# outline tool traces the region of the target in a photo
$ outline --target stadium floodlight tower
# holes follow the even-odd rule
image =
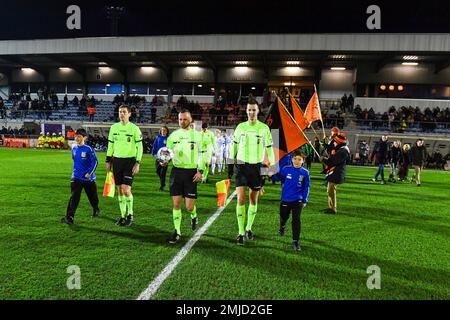
[[[118,23],[121,17],[124,13],[126,9],[122,6],[108,6],[106,7],[107,19],[110,20],[110,28],[111,36],[118,36]]]

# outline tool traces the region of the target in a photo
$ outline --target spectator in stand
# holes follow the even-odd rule
[[[348,103],[348,99],[346,94],[344,92],[344,94],[341,99],[341,103],[340,107],[341,109],[344,113],[346,112],[346,108]]]
[[[153,104],[151,110],[151,123],[155,123],[156,121],[157,109],[155,105],[156,104]]]
[[[407,129],[408,127],[406,122],[405,119],[402,119],[400,124],[399,131],[398,129],[399,133],[404,133]]]
[[[66,93],[63,99],[63,107],[65,110],[68,106],[68,98]]]
[[[74,96],[73,100],[72,101],[72,105],[75,107],[79,106],[79,100],[77,96]]]
[[[3,119],[6,117],[6,110],[3,99],[0,96],[0,118]]]
[[[89,117],[89,121],[92,122],[94,121],[94,117],[96,113],[96,109],[94,105],[95,104],[91,104],[87,109],[87,112]]]
[[[117,104],[116,105],[114,109],[114,121],[117,122],[119,121],[119,108],[120,104],[119,103]]]
[[[351,93],[350,94],[348,97],[347,102],[348,110],[350,113],[353,112],[354,97],[353,97]]]
[[[141,109],[139,105],[138,106],[137,105],[135,109],[136,115],[136,122],[140,123],[141,121]]]

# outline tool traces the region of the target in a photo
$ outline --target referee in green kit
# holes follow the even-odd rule
[[[172,236],[167,240],[171,244],[175,244],[180,241],[181,237],[182,203],[182,198],[185,198],[186,209],[190,213],[192,230],[195,230],[198,223],[196,203],[197,195],[197,184],[201,179],[204,168],[204,158],[202,155],[202,134],[191,127],[192,119],[191,113],[186,110],[182,110],[178,115],[179,129],[170,134],[167,140],[167,147],[173,150],[174,155],[173,160],[173,166],[170,177],[170,194],[172,197],[173,208],[172,213],[175,230]]]
[[[239,245],[244,245],[244,236],[253,241],[254,237],[252,229],[255,218],[257,212],[258,196],[262,186],[262,177],[261,170],[266,150],[270,165],[273,166],[275,160],[270,129],[267,125],[258,120],[259,107],[255,99],[251,98],[248,102],[246,111],[248,117],[248,121],[240,123],[235,130],[233,138],[233,148],[230,155],[230,159],[234,160],[235,183],[237,194],[237,201],[236,212],[238,223],[239,233],[236,242]],[[248,186],[249,190],[249,203],[247,215],[247,223],[245,226],[245,217],[246,211],[245,207],[246,199],[246,190]]]
[[[122,104],[119,108],[119,114],[120,122],[112,125],[109,132],[108,141],[109,139],[106,161],[106,168],[107,174],[111,169],[111,163],[113,171],[115,182],[118,188],[118,198],[121,215],[115,224],[121,226],[130,226],[133,222],[133,196],[131,192],[131,188],[134,177],[139,172],[140,164],[143,154],[142,134],[139,127],[129,121],[131,114],[131,107]]]

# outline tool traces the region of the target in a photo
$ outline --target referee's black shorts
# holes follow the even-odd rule
[[[197,199],[197,183],[193,181],[194,177],[197,172],[197,169],[185,169],[181,168],[173,167],[171,172],[170,179],[170,196],[182,196],[185,198]]]
[[[124,184],[127,185],[132,186],[133,181],[132,170],[136,162],[136,158],[132,157],[134,158],[114,158],[113,161],[113,171],[115,182],[116,185],[120,185]]]
[[[261,189],[262,185],[261,167],[261,163],[251,164],[246,163],[244,164],[237,164],[234,166],[235,180],[235,186],[238,187],[248,186],[251,190],[255,191],[259,191]]]

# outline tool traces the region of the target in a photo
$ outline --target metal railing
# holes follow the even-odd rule
[[[406,126],[401,124],[401,122],[397,120],[393,121],[384,120],[376,119],[355,119],[353,120],[358,128],[362,128],[370,130],[387,130],[393,132],[399,132],[399,133],[411,131],[431,132],[435,132],[437,130],[448,130],[450,133],[450,122],[423,121],[410,123],[406,122]]]

